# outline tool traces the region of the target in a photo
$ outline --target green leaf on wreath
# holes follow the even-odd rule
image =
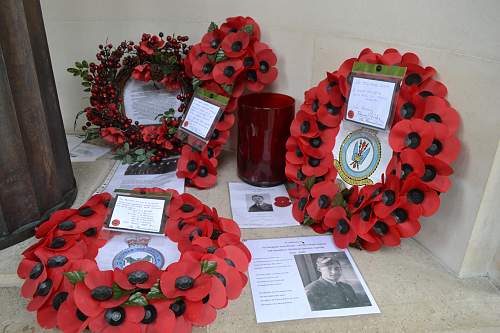
[[[80,69],[84,67],[83,66],[82,63],[78,62],[75,62],[75,66]]]
[[[334,197],[332,201],[332,202],[331,206],[334,207],[338,206],[345,207],[346,204],[343,196],[341,192],[337,192]]]
[[[145,154],[145,150],[142,148],[138,148],[140,149],[136,149],[134,152],[134,154],[139,155],[143,155]]]
[[[201,270],[202,272],[207,274],[211,274],[215,272],[217,267],[217,262],[215,261],[202,261],[201,264]]]
[[[83,60],[81,64],[82,64],[82,67],[87,68],[88,68],[88,64],[87,61]]]
[[[65,272],[64,275],[70,282],[74,285],[79,282],[83,282],[84,281],[85,273],[80,271],[71,271],[69,272]]]
[[[233,87],[232,85],[222,84],[222,87],[227,94],[231,95],[233,91]]]
[[[90,88],[86,88],[85,90],[84,88],[84,92],[90,92],[91,89]]]
[[[208,28],[208,32],[211,32],[217,29],[218,29],[217,23],[216,25],[214,22],[211,22]]]
[[[146,296],[147,299],[162,299],[166,298],[166,297],[162,292],[159,285],[159,282],[156,282],[151,288],[147,295]]]
[[[135,291],[131,290],[125,290],[120,287],[119,286],[119,285],[115,283],[114,282],[112,286],[113,294],[112,298],[115,300],[122,298],[124,296],[132,294]]]
[[[308,215],[305,215],[303,223],[303,225],[309,226],[314,224],[317,222]]]
[[[251,35],[253,32],[254,26],[251,24],[247,24],[249,25],[245,25],[242,30],[247,33]]]
[[[124,160],[124,164],[132,164],[134,162],[134,158],[130,155],[126,155]]]
[[[136,292],[130,296],[128,300],[123,304],[126,306],[145,306],[149,303],[148,302],[145,296],[140,292]]]
[[[215,62],[216,60],[216,54],[207,54],[207,57],[210,61]]]
[[[201,85],[202,81],[199,79],[195,77],[193,77],[192,82],[193,89],[196,90],[196,88],[197,88]]]
[[[312,188],[316,181],[316,177],[314,175],[310,177],[309,177],[305,180],[304,184],[307,190],[310,192]]]
[[[216,53],[215,61],[218,62],[220,62],[226,59],[227,58],[225,54],[223,49],[221,49],[223,48],[219,49]]]
[[[138,162],[142,162],[146,160],[146,156],[144,155],[140,155],[136,157],[136,161]]]
[[[125,142],[123,146],[125,152],[128,152],[130,147],[129,148],[129,143],[127,142]]]

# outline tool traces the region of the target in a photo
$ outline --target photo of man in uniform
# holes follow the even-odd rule
[[[332,256],[319,256],[316,261],[316,267],[321,275],[318,279],[308,284],[305,288],[306,294],[312,311],[316,311],[334,309],[353,307],[361,306],[360,302],[354,290],[350,284],[340,281],[342,274],[342,264]]]
[[[255,203],[248,208],[248,212],[266,212],[273,211],[273,208],[271,204],[265,202],[264,199],[264,195],[255,194],[251,196],[251,200]]]

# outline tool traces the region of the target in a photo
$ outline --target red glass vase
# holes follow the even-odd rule
[[[290,127],[295,111],[295,100],[290,96],[274,93],[256,93],[239,97],[239,106],[237,114],[238,122],[237,164],[238,175],[243,181],[252,185],[264,187],[269,186],[275,186],[285,182],[285,167],[286,141],[290,134]]]

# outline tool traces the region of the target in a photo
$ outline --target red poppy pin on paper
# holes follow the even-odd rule
[[[278,207],[286,207],[292,204],[289,198],[284,196],[279,196],[274,198],[274,201],[275,199],[274,205]]]

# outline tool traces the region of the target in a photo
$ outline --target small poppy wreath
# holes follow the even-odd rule
[[[141,192],[167,192],[173,195],[167,212],[168,216],[166,234],[171,240],[177,242],[181,256],[179,261],[171,264],[163,272],[153,264],[142,260],[120,269],[100,271],[95,261],[98,249],[106,243],[107,232],[102,230],[111,197],[108,193],[94,195],[80,209],[66,209],[55,212],[36,229],[36,237],[41,239],[22,253],[24,257],[18,266],[18,276],[24,280],[20,295],[30,300],[26,309],[37,312],[37,320],[42,328],[58,328],[64,332],[81,332],[87,327],[93,332],[190,332],[193,326],[206,326],[216,319],[216,311],[228,306],[228,301],[238,298],[247,282],[246,272],[251,258],[250,253],[240,239],[240,229],[233,220],[219,217],[215,209],[211,209],[189,194],[180,195],[174,190],[154,189],[135,189]]]
[[[358,57],[346,60],[339,69],[331,73],[315,87],[305,92],[305,99],[291,125],[291,134],[286,145],[286,176],[297,186],[291,191],[294,197],[293,216],[302,224],[309,225],[318,233],[333,232],[333,239],[338,247],[344,248],[351,244],[373,252],[384,246],[399,246],[401,238],[414,237],[422,227],[418,220],[421,216],[429,217],[438,211],[440,203],[440,194],[448,191],[452,185],[449,176],[454,172],[450,165],[457,158],[460,148],[460,141],[455,137],[460,121],[459,115],[445,98],[447,91],[446,86],[434,78],[437,73],[434,68],[421,66],[417,55],[413,53],[400,54],[396,49],[386,49],[383,54],[375,53],[365,48]],[[336,183],[337,171],[334,166],[332,152],[341,122],[345,114],[347,93],[349,89],[347,79],[355,61],[407,67],[395,108],[395,116],[389,136],[389,143],[393,150],[393,156],[380,183],[341,190]]]
[[[181,117],[175,115],[175,111],[183,112],[192,94],[191,81],[187,78],[184,68],[184,59],[190,48],[186,43],[188,36],[168,36],[163,40],[163,32],[157,35],[143,34],[140,42],[123,41],[116,48],[110,43],[106,45],[99,45],[99,50],[96,55],[97,63],[84,61],[76,62],[74,67],[66,69],[72,74],[81,77],[85,92],[90,92],[90,105],[77,114],[77,119],[80,115],[85,114],[87,121],[83,128],[87,140],[101,137],[114,145],[116,158],[121,160],[125,163],[130,163],[147,161],[158,162],[161,158],[180,154],[181,143],[175,136]],[[130,77],[136,80],[147,82],[154,81],[158,88],[176,93],[180,104],[177,110],[172,109],[166,110],[161,114],[152,116],[160,120],[160,125],[144,125],[127,117],[123,102],[123,92],[126,82]]]
[[[217,172],[218,158],[221,152],[221,146],[226,143],[230,135],[230,131],[234,124],[235,118],[234,113],[237,109],[238,99],[246,89],[253,92],[259,92],[276,79],[278,71],[276,67],[277,57],[268,45],[260,41],[260,27],[251,17],[229,17],[220,27],[212,22],[209,27],[208,31],[202,38],[201,42],[192,46],[184,63],[187,75],[192,78],[193,88],[200,87],[230,98],[228,103],[207,145],[201,152],[197,151],[186,145],[182,149],[177,171],[178,177],[186,178],[186,185],[203,189],[214,186],[217,180]]]

